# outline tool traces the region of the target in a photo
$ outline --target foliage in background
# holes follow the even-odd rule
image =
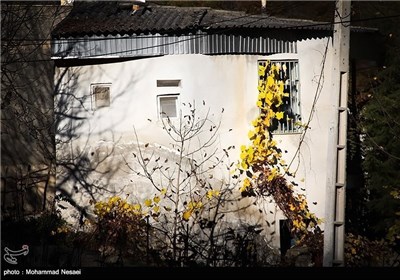
[[[397,31],[391,33],[391,29],[387,29],[386,40],[387,49],[385,66],[375,77],[371,77],[373,86],[374,86],[369,100],[362,112],[363,151],[364,157],[363,166],[366,177],[366,186],[368,193],[368,220],[372,231],[369,232],[377,236],[389,238],[398,247],[400,243],[400,172],[400,116],[398,112],[398,107],[400,103],[400,33]]]
[[[391,247],[389,243],[382,239],[380,240],[371,240],[364,236],[356,235],[350,233],[346,234],[345,243],[345,258],[347,267],[369,267],[373,266],[377,267],[400,266],[400,255],[394,251]]]
[[[134,257],[139,264],[143,261],[145,255],[146,243],[146,224],[139,204],[131,204],[117,196],[113,196],[106,201],[101,201],[96,203],[94,212],[96,215],[95,227],[94,234],[99,245],[98,249],[101,254],[101,258],[103,262],[108,258],[112,256],[117,256],[116,262],[123,262],[125,256]]]

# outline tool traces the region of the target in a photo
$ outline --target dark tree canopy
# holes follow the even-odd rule
[[[364,148],[364,161],[363,165],[367,180],[366,185],[369,195],[368,207],[371,215],[370,220],[376,233],[381,234],[387,233],[390,228],[399,222],[400,201],[399,197],[400,191],[400,118],[398,107],[400,103],[400,49],[399,32],[385,34],[387,39],[387,45],[386,64],[383,68],[373,79],[375,84],[371,98],[364,108],[363,117],[363,123],[365,135]]]

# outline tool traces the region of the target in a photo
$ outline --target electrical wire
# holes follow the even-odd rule
[[[288,172],[298,154],[299,154],[301,147],[305,140],[305,137],[309,129],[309,126],[312,120],[315,113],[315,111],[316,105],[322,91],[322,82],[324,75],[323,75],[325,67],[328,49],[329,49],[329,43],[330,39],[329,36],[326,44],[320,73],[319,78],[317,83],[317,87],[315,92],[313,101],[308,119],[304,126],[305,126],[305,128],[302,133],[300,137],[299,145],[298,146],[293,157],[287,167]]]

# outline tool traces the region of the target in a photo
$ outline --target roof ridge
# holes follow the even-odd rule
[[[233,11],[218,9],[214,9],[210,7],[187,7],[167,6],[147,5],[148,12],[142,13],[131,13],[129,9],[122,9],[113,6],[112,2],[98,2],[95,5],[92,1],[76,6],[66,18],[59,23],[52,33],[53,36],[58,37],[100,34],[106,35],[111,34],[130,34],[153,33],[175,33],[179,34],[190,33],[205,29],[210,30],[219,30],[219,32],[232,32],[234,30],[253,33],[262,30],[272,29],[289,30],[290,32],[294,30],[308,30],[316,32],[331,32],[333,23],[316,21],[308,19],[302,19],[284,18],[262,14],[249,14],[244,11]],[[365,31],[365,28],[352,28],[352,30],[361,31]]]

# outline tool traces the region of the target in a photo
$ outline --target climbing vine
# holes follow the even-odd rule
[[[250,144],[241,146],[240,162],[239,167],[240,171],[245,177],[241,186],[240,190],[243,196],[272,196],[276,204],[290,221],[292,233],[302,239],[308,234],[317,230],[320,232],[318,225],[321,221],[309,210],[305,196],[301,194],[297,194],[294,189],[295,182],[289,182],[286,178],[294,175],[288,171],[288,166],[282,158],[282,150],[277,146],[277,142],[273,138],[273,125],[275,121],[289,120],[289,116],[284,113],[283,106],[283,100],[290,95],[284,91],[285,79],[285,75],[280,75],[280,73],[285,73],[287,69],[282,69],[280,64],[268,62],[264,65],[259,65],[258,75],[259,75],[257,106],[259,110],[259,114],[252,123],[253,128],[249,131],[248,136]]]

